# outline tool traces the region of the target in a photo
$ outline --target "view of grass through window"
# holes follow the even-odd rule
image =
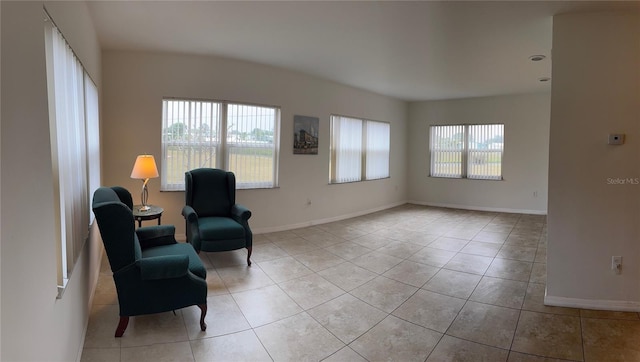
[[[163,102],[163,128],[162,143],[163,149],[161,175],[162,181],[162,190],[184,190],[184,173],[189,170],[204,167],[219,168],[234,172],[238,188],[268,188],[277,186],[277,161],[280,113],[279,108],[222,102],[166,99]]]
[[[430,176],[439,177],[502,180],[502,159],[504,148],[504,124],[485,124],[483,125],[458,125],[430,126]]]

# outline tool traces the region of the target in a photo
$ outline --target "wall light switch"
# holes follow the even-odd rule
[[[611,268],[615,273],[616,274],[621,274],[622,270],[622,256],[612,256],[612,261]]]
[[[611,145],[620,145],[624,144],[625,136],[625,134],[609,134],[608,139],[608,144]]]

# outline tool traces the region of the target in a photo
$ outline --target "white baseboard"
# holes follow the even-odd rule
[[[487,211],[491,212],[512,213],[523,214],[546,215],[548,210],[538,210],[522,209],[502,208],[486,207],[465,205],[428,202],[411,200],[407,203],[429,206],[449,208],[458,209],[478,211]]]
[[[251,227],[254,234],[260,234],[283,231],[307,227],[317,225],[333,222],[356,217],[365,215],[384,210],[403,205],[407,203],[406,201],[399,202],[379,207],[342,215],[326,218],[308,221],[300,223],[273,227],[255,228]]]
[[[552,296],[545,295],[544,300],[544,304],[550,306],[577,308],[599,310],[617,311],[636,312],[640,312],[640,302],[612,300],[597,300],[587,299],[571,298]]]

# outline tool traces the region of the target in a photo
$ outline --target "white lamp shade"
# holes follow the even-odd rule
[[[142,179],[155,178],[159,176],[155,160],[153,155],[139,155],[136,160],[130,177],[134,179]]]

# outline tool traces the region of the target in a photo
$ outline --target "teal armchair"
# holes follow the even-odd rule
[[[116,287],[120,311],[120,320],[115,333],[115,337],[121,337],[125,332],[130,316],[150,314],[176,310],[196,304],[201,310],[200,327],[202,331],[206,330],[205,318],[207,310],[206,300],[207,296],[206,270],[192,246],[185,243],[177,243],[174,236],[176,228],[172,225],[141,227],[136,230],[132,210],[132,199],[130,193],[122,187],[101,187],[95,191],[93,198],[93,209],[111,268]]]
[[[252,240],[252,233],[248,223],[251,213],[246,207],[235,203],[236,189],[236,182],[234,173],[218,169],[206,168],[200,168],[185,172],[185,188],[186,206],[181,210],[186,222],[186,229],[187,241],[194,247],[197,252],[203,251],[210,252],[227,251],[246,248],[248,252],[247,257],[247,264],[251,266]]]

